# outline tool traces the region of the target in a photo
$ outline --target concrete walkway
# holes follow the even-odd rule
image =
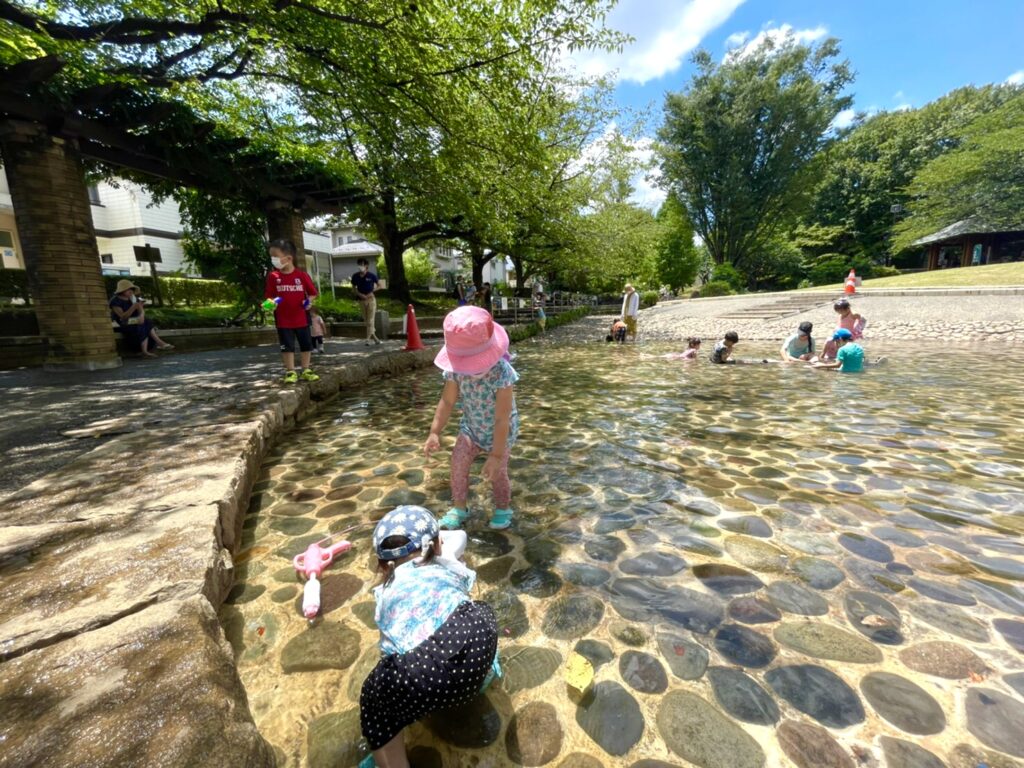
[[[0,372],[0,403],[4,417],[0,422],[0,494],[13,490],[59,468],[115,435],[202,420],[214,423],[237,419],[252,411],[254,399],[283,386],[279,381],[283,372],[276,346],[269,345],[191,353],[161,353],[161,359],[128,358],[121,369],[92,372],[56,373],[37,368]],[[405,341],[390,341],[370,349],[357,340],[327,341],[326,354],[313,356],[313,368],[325,370],[380,352],[401,350]]]

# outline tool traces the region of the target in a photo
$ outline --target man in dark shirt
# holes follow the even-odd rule
[[[369,271],[369,263],[365,258],[361,258],[356,262],[361,269],[352,276],[351,280],[356,296],[360,302],[366,329],[366,338],[365,345],[369,346],[372,341],[377,344],[381,343],[375,332],[375,318],[376,306],[375,293],[379,286],[379,279],[377,275]]]

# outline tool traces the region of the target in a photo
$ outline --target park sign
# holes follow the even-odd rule
[[[162,263],[161,253],[159,248],[151,246],[148,243],[143,246],[133,246],[135,258],[137,262]]]

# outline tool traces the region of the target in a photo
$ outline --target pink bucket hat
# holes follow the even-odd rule
[[[447,372],[468,375],[477,375],[488,371],[506,354],[509,344],[508,335],[501,325],[495,323],[491,315],[484,308],[467,305],[454,310],[447,315],[443,325],[445,345],[434,360],[436,366]]]

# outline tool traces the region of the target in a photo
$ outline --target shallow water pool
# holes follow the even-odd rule
[[[987,359],[967,351],[888,349],[889,362],[853,377],[777,365],[717,366],[662,360],[659,347],[559,346],[541,343],[519,346],[517,397],[524,427],[510,464],[517,521],[507,533],[485,530],[490,494],[477,483],[467,562],[479,573],[475,597],[490,602],[499,614],[505,680],[462,711],[445,713],[406,731],[413,766],[705,766],[709,768],[878,765],[899,768],[1010,766],[1024,753],[1024,361]],[[294,432],[267,458],[253,495],[234,590],[220,613],[259,727],[285,766],[348,766],[365,755],[357,723],[359,686],[378,658],[368,540],[374,520],[399,503],[419,503],[443,514],[448,500],[448,460],[425,461],[420,452],[440,392],[441,377],[433,369],[348,392]],[[324,616],[311,626],[300,616],[301,587],[289,562],[311,542],[342,530],[356,546],[324,575]],[[570,697],[562,676],[565,660],[576,649],[596,667],[595,687],[580,703]],[[742,354],[755,358],[771,352],[741,344]]]

